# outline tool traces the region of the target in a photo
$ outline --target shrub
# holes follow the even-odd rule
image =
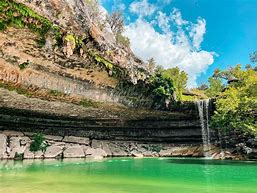
[[[20,70],[24,70],[29,64],[28,60],[27,62],[24,62],[20,64],[19,65]]]
[[[34,134],[32,138],[33,140],[30,146],[30,151],[34,152],[39,151],[40,151],[40,150],[44,152],[45,150],[46,152],[47,145],[44,141],[45,139],[43,135],[39,133],[35,134]]]
[[[165,102],[166,99],[171,100],[174,92],[174,88],[173,83],[171,79],[167,77],[165,77],[161,74],[157,74],[153,76],[150,81],[150,88],[154,96],[154,100],[158,103],[160,104]]]

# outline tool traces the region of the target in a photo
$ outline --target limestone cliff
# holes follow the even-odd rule
[[[144,89],[143,81],[151,74],[144,63],[134,56],[129,47],[119,42],[112,31],[110,25],[106,19],[106,14],[98,4],[88,0],[48,0],[44,1],[32,0],[18,0],[14,1],[0,0],[0,81],[0,112],[0,130],[9,129],[23,131],[43,132],[50,134],[71,135],[88,137],[92,139],[125,140],[152,141],[183,144],[184,143],[201,143],[201,129],[196,110],[193,104],[180,112],[157,111],[141,108],[152,106],[151,93],[143,94],[140,89]],[[128,108],[140,104],[140,109]]]
[[[104,101],[121,102],[125,100],[121,95],[119,85],[120,81],[127,81],[135,84],[139,81],[144,81],[149,74],[146,65],[134,55],[128,46],[125,46],[118,42],[109,25],[106,14],[100,6],[92,1],[83,0],[69,0],[65,1],[61,0],[33,1],[21,0],[14,1],[0,0],[0,80],[13,83],[17,85],[24,85],[28,87],[33,87],[60,91],[66,94],[73,94],[99,101]]]

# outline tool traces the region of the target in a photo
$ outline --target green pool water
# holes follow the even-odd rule
[[[99,161],[72,160],[58,161],[53,160],[37,161],[22,161],[24,162],[4,161],[0,161],[0,193],[96,193],[257,193],[257,162],[245,162],[217,161],[198,159],[166,159],[148,158],[142,159],[120,158],[118,159],[107,159]]]

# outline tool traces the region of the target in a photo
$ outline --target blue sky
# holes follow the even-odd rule
[[[110,13],[115,10],[121,10],[124,16],[126,24],[126,30],[125,35],[131,39],[132,49],[139,57],[145,60],[151,56],[155,58],[157,63],[162,65],[166,68],[171,67],[178,66],[189,74],[189,86],[192,87],[207,82],[208,77],[213,73],[214,69],[219,68],[223,69],[229,66],[233,66],[239,63],[244,64],[250,63],[249,54],[257,49],[257,0],[133,0],[101,0],[101,4]]]

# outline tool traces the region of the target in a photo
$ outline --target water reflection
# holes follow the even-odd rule
[[[12,170],[23,169],[40,166],[50,166],[59,167],[65,164],[66,165],[79,165],[87,163],[93,163],[97,162],[97,163],[105,161],[107,159],[92,159],[76,158],[72,158],[70,159],[61,160],[51,159],[43,159],[45,160],[37,159],[31,159],[19,161],[11,160],[0,160],[0,170]]]
[[[173,159],[168,159],[166,160],[170,163],[177,164],[189,164],[206,165],[221,165],[238,166],[251,166],[256,165],[257,167],[257,162],[255,161],[239,161],[225,160],[221,160],[203,159],[198,159],[180,158],[171,158]]]

